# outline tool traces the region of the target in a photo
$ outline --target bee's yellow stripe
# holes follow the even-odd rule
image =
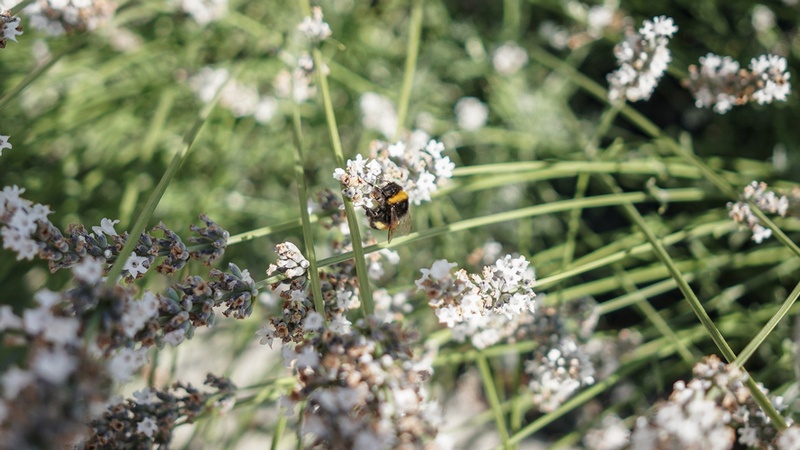
[[[404,191],[402,190],[396,194],[388,199],[387,202],[389,204],[393,204],[400,203],[400,202],[408,200],[408,194]]]

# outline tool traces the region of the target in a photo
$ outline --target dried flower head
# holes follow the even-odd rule
[[[291,365],[296,372],[298,384],[288,398],[294,403],[305,400],[306,406],[303,412],[302,433],[312,435],[305,448],[348,449],[367,450],[381,448],[425,448],[437,434],[438,408],[428,400],[423,384],[431,375],[432,369],[413,361],[410,343],[417,338],[415,334],[403,329],[396,323],[380,323],[376,318],[360,319],[348,333],[340,334],[329,329],[315,335],[298,346],[291,354]]]
[[[102,417],[91,422],[91,434],[78,448],[87,450],[101,448],[137,448],[169,447],[175,427],[183,423],[190,423],[199,415],[214,410],[226,411],[234,405],[236,387],[226,378],[208,374],[204,384],[213,388],[211,392],[203,392],[188,384],[177,382],[168,389],[161,390],[148,387],[134,393],[132,398],[109,407]]]
[[[620,68],[607,76],[609,84],[609,101],[614,102],[621,98],[625,98],[632,102],[649,99],[667,68],[671,60],[671,54],[667,47],[669,40],[678,29],[674,24],[673,19],[665,16],[660,16],[644,22],[638,33],[628,28],[625,39],[613,49]]]

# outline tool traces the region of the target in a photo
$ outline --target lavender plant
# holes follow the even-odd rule
[[[360,2],[281,3],[202,0],[128,2],[35,0],[18,4],[1,1],[0,154],[0,291],[0,448],[217,448],[409,449],[573,447],[592,449],[757,448],[788,450],[799,446],[797,325],[786,317],[796,312],[799,286],[797,155],[791,82],[797,61],[792,49],[800,28],[794,3],[753,6],[740,1],[689,16],[680,8],[619,1],[558,3]]]

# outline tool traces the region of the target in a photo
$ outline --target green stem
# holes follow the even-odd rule
[[[228,82],[226,82],[219,89],[215,95],[214,99],[203,107],[193,125],[185,134],[183,140],[183,147],[174,156],[155,189],[148,199],[131,230],[127,241],[120,252],[115,263],[109,270],[106,281],[106,286],[114,286],[122,272],[123,268],[138,242],[157,205],[165,192],[167,187],[176,174],[194,142],[216,104],[219,94]],[[234,79],[235,75],[231,75],[228,80]]]
[[[409,23],[409,36],[406,53],[407,53],[402,86],[400,97],[398,103],[398,115],[397,128],[395,134],[395,141],[399,138],[403,130],[410,101],[411,92],[413,87],[413,81],[416,70],[417,63],[420,45],[420,41],[423,18],[423,0],[414,0],[413,3]]]
[[[303,164],[303,143],[301,121],[298,105],[295,103],[293,109],[293,137],[295,145],[294,157],[295,159],[295,178],[298,186],[300,205],[300,213],[305,246],[305,253],[309,262],[308,278],[310,282],[312,290],[315,309],[326,320],[326,312],[324,306],[324,300],[322,295],[313,236],[308,208],[308,192]]]
[[[351,240],[353,248],[353,255],[359,286],[359,295],[364,315],[368,316],[374,313],[374,300],[372,296],[365,259],[365,255],[358,223],[358,219],[351,200],[345,197],[344,201],[345,211],[351,236]],[[346,165],[331,98],[330,90],[324,70],[320,69],[324,66],[321,54],[318,49],[313,49],[313,55],[319,78],[322,97],[334,155],[338,167],[346,167]]]
[[[742,368],[752,355],[774,329],[781,320],[786,316],[797,299],[800,295],[800,284],[799,282],[783,303],[778,311],[770,319],[745,348],[743,349],[732,363]]]
[[[0,111],[7,107],[11,100],[17,97],[22,91],[25,88],[42,75],[63,57],[73,52],[85,44],[91,35],[89,32],[84,34],[72,37],[73,42],[67,47],[56,54],[51,56],[50,59],[43,64],[35,68],[19,83],[7,92],[0,100]]]
[[[495,381],[491,373],[486,356],[480,353],[477,362],[486,395],[488,399],[495,417],[495,421],[503,443],[503,448],[509,450],[511,447],[509,439],[508,429],[495,384]]]

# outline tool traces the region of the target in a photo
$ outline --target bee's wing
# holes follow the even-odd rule
[[[391,215],[392,226],[389,226],[387,242],[391,243],[392,238],[395,234],[399,234],[403,235],[408,233],[410,230],[412,225],[410,212],[407,212],[400,217],[399,218],[393,208]]]

